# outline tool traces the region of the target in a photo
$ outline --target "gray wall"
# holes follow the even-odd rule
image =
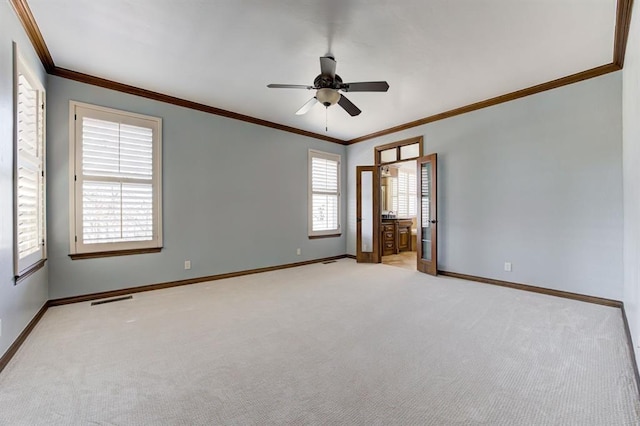
[[[13,131],[14,127],[13,108],[13,63],[12,42],[16,42],[21,53],[31,68],[46,87],[46,75],[26,35],[13,10],[7,1],[1,1],[0,6],[0,208],[0,318],[2,325],[0,340],[0,356],[4,353],[47,300],[47,266],[14,286],[13,255],[13,168],[14,146]]]
[[[614,73],[583,82],[415,128],[348,147],[348,253],[355,254],[355,166],[373,164],[373,146],[424,134],[425,154],[438,152],[439,168],[439,256],[438,269],[621,300],[622,296],[622,210],[621,73]],[[505,261],[513,262],[513,272],[503,271]]]
[[[636,1],[633,6],[632,19],[623,74],[623,92],[622,96],[623,114],[623,166],[624,198],[624,304],[633,340],[636,346],[636,358],[640,361],[640,351],[638,347],[640,343],[640,54],[637,49],[640,44],[640,5]]]
[[[346,237],[309,240],[307,234],[307,154],[309,148],[345,155],[345,147],[335,144],[208,114],[51,76],[49,83],[48,147],[49,151],[49,278],[51,299],[156,283],[257,268],[345,254]],[[163,121],[163,225],[164,248],[161,253],[72,261],[69,257],[69,137],[68,120],[70,99],[160,117]],[[192,261],[192,269],[186,272],[183,267],[186,258]],[[301,248],[302,256],[296,256],[296,248]],[[342,174],[346,174],[346,166],[343,160]],[[347,183],[343,178],[343,195]],[[343,209],[343,224],[346,217]]]

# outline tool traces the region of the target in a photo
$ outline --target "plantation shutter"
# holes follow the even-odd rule
[[[339,228],[339,156],[328,154],[312,152],[310,164],[311,170],[310,174],[311,194],[311,232],[316,232],[337,231]]]
[[[417,199],[417,182],[416,175],[412,173],[408,173],[408,213],[409,217],[415,217],[417,214],[417,205],[416,207]]]
[[[398,196],[398,208],[397,215],[404,218],[408,217],[408,191],[407,193],[408,185],[408,174],[402,171],[399,171],[398,176],[398,185],[399,189]]]
[[[16,105],[16,138],[17,159],[16,166],[16,251],[17,259],[16,276],[20,275],[31,266],[44,257],[44,170],[43,166],[44,146],[44,97],[42,89],[19,65],[17,76]]]
[[[82,169],[84,177],[82,185],[83,214],[82,218],[83,236],[83,244],[89,244],[137,241],[148,241],[153,239],[153,191],[152,182],[153,148],[152,129],[85,117],[82,123]]]
[[[392,192],[391,191],[392,202],[392,206],[391,210],[396,214],[398,214],[399,205],[398,204],[398,194],[399,192],[398,179],[391,179],[390,181],[391,183],[390,188]]]
[[[80,172],[76,176],[76,243],[78,252],[105,251],[158,246],[159,173],[156,169],[156,158],[158,147],[156,142],[159,126],[157,121],[117,113],[78,107],[76,109],[76,135],[80,135],[76,148],[76,169]]]
[[[401,170],[398,174],[398,210],[397,212],[399,217],[412,217],[416,216],[416,201],[417,195],[416,191],[417,187],[416,178],[415,174],[406,172]]]

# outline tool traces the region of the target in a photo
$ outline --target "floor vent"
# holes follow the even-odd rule
[[[325,264],[336,263],[336,260],[329,260],[331,261],[322,262],[322,264]]]
[[[97,305],[108,303],[121,301],[125,300],[132,299],[132,296],[130,295],[126,296],[109,299],[101,300],[92,302],[90,306]]]

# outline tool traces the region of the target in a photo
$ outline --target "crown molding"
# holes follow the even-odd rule
[[[616,22],[614,44],[613,63],[623,69],[627,43],[630,28],[632,14],[633,0],[618,0],[616,14]]]
[[[614,64],[608,64],[602,66],[544,83],[496,97],[430,116],[362,136],[348,141],[347,144],[349,145],[391,134],[426,124],[496,105],[557,88],[620,70],[621,68]]]
[[[623,68],[632,12],[633,0],[618,0],[616,8],[616,21],[613,52],[613,62],[588,70],[482,101],[375,132],[347,141],[234,112],[144,89],[63,68],[56,66],[26,0],[9,0],[34,47],[46,71],[50,74],[69,79],[180,106],[287,132],[343,145],[349,145],[463,114],[560,87],[620,70]]]
[[[121,83],[63,68],[56,67],[49,73],[52,75],[84,83],[109,89],[146,98],[207,113],[250,123],[283,131],[326,141],[343,145],[347,143],[343,140],[276,123],[246,115],[187,100]]]
[[[51,73],[55,67],[54,62],[35,20],[26,0],[9,0],[17,15],[40,60],[47,73]]]
[[[347,144],[344,140],[292,127],[269,121],[207,105],[132,86],[56,66],[46,45],[45,41],[26,0],[9,0],[47,73],[53,75],[80,82],[113,90],[179,106],[245,122],[317,139],[342,145]]]

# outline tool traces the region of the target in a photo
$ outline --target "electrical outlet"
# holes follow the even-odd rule
[[[184,265],[184,269],[187,270],[191,269],[191,261],[189,260],[185,260]]]
[[[505,262],[504,265],[504,271],[511,272],[512,270],[512,266],[511,262]]]
[[[296,253],[297,255],[301,255],[301,249],[299,248],[297,248]]]

